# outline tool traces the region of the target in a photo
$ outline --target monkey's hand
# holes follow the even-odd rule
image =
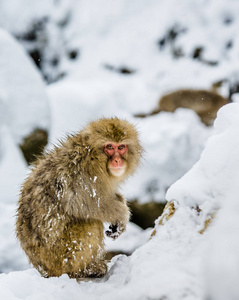
[[[105,232],[107,236],[113,239],[113,240],[117,239],[122,232],[125,231],[126,227],[123,223],[118,223],[114,224],[111,224],[109,227],[110,230],[108,230]]]

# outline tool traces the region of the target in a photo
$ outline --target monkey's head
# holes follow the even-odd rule
[[[116,118],[112,118],[108,119],[102,119],[90,123],[83,131],[85,134],[88,144],[92,150],[92,156],[95,150],[95,159],[107,171],[108,175],[118,178],[123,178],[133,173],[139,162],[139,160],[142,154],[142,148],[138,139],[138,134],[134,126],[127,121]]]

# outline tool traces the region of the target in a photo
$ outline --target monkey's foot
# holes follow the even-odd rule
[[[104,276],[107,272],[108,269],[107,266],[104,261],[99,261],[95,264],[91,265],[85,270],[84,271],[84,277],[93,278],[100,278]]]

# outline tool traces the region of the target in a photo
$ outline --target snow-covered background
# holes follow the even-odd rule
[[[239,207],[238,203],[239,153],[239,89],[239,2],[235,0],[154,0],[150,1],[102,0],[44,0],[40,1],[24,0],[1,0],[0,6],[0,241],[0,299],[108,299],[221,300],[239,300],[238,280],[239,276]],[[107,248],[113,251],[134,252],[128,257],[123,255],[114,257],[109,264],[110,270],[106,278],[95,282],[78,283],[64,275],[59,278],[44,279],[28,265],[27,260],[15,238],[15,215],[20,187],[28,172],[28,167],[19,148],[22,139],[36,128],[43,128],[49,131],[49,148],[68,133],[76,132],[89,121],[104,116],[116,116],[130,120],[139,130],[142,143],[146,151],[142,164],[135,175],[121,189],[129,200],[137,199],[142,203],[151,201],[162,202],[166,199],[174,203],[176,210],[172,218],[162,226],[156,220],[155,235],[149,240],[152,229],[143,230],[130,222],[126,232],[115,242],[106,239]],[[221,108],[213,128],[204,126],[194,112],[180,108],[173,114],[164,112],[144,119],[135,118],[134,114],[152,111],[163,94],[181,88],[198,88],[211,89],[217,82],[221,82],[218,92],[236,102]],[[216,213],[215,217],[206,231],[200,234],[206,223]]]

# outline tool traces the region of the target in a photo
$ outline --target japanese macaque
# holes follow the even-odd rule
[[[208,126],[212,124],[214,119],[216,118],[217,112],[221,107],[229,102],[229,101],[220,95],[214,92],[206,90],[196,90],[186,89],[184,90],[178,90],[168,94],[164,95],[160,100],[157,108],[148,114],[138,114],[137,117],[145,117],[149,115],[154,115],[162,111],[170,112],[174,112],[178,108],[188,108],[193,110],[197,113],[200,118],[202,122]]]
[[[32,171],[22,187],[17,214],[16,228],[17,236],[32,265],[45,277],[60,276],[64,273],[68,274],[70,278],[93,277],[100,277],[105,275],[108,267],[104,261],[104,235],[103,222],[109,223],[109,228],[106,232],[107,236],[115,239],[125,230],[130,214],[125,198],[117,191],[119,184],[135,171],[142,153],[142,148],[139,142],[136,129],[130,123],[115,118],[110,119],[102,119],[90,123],[76,135],[70,136],[62,143],[36,162]]]
[[[47,131],[43,129],[37,128],[27,136],[24,139],[20,145],[20,149],[21,149],[25,159],[29,165],[30,164],[33,163],[36,158],[43,153],[44,149],[44,148],[47,144],[48,140],[48,133]]]

